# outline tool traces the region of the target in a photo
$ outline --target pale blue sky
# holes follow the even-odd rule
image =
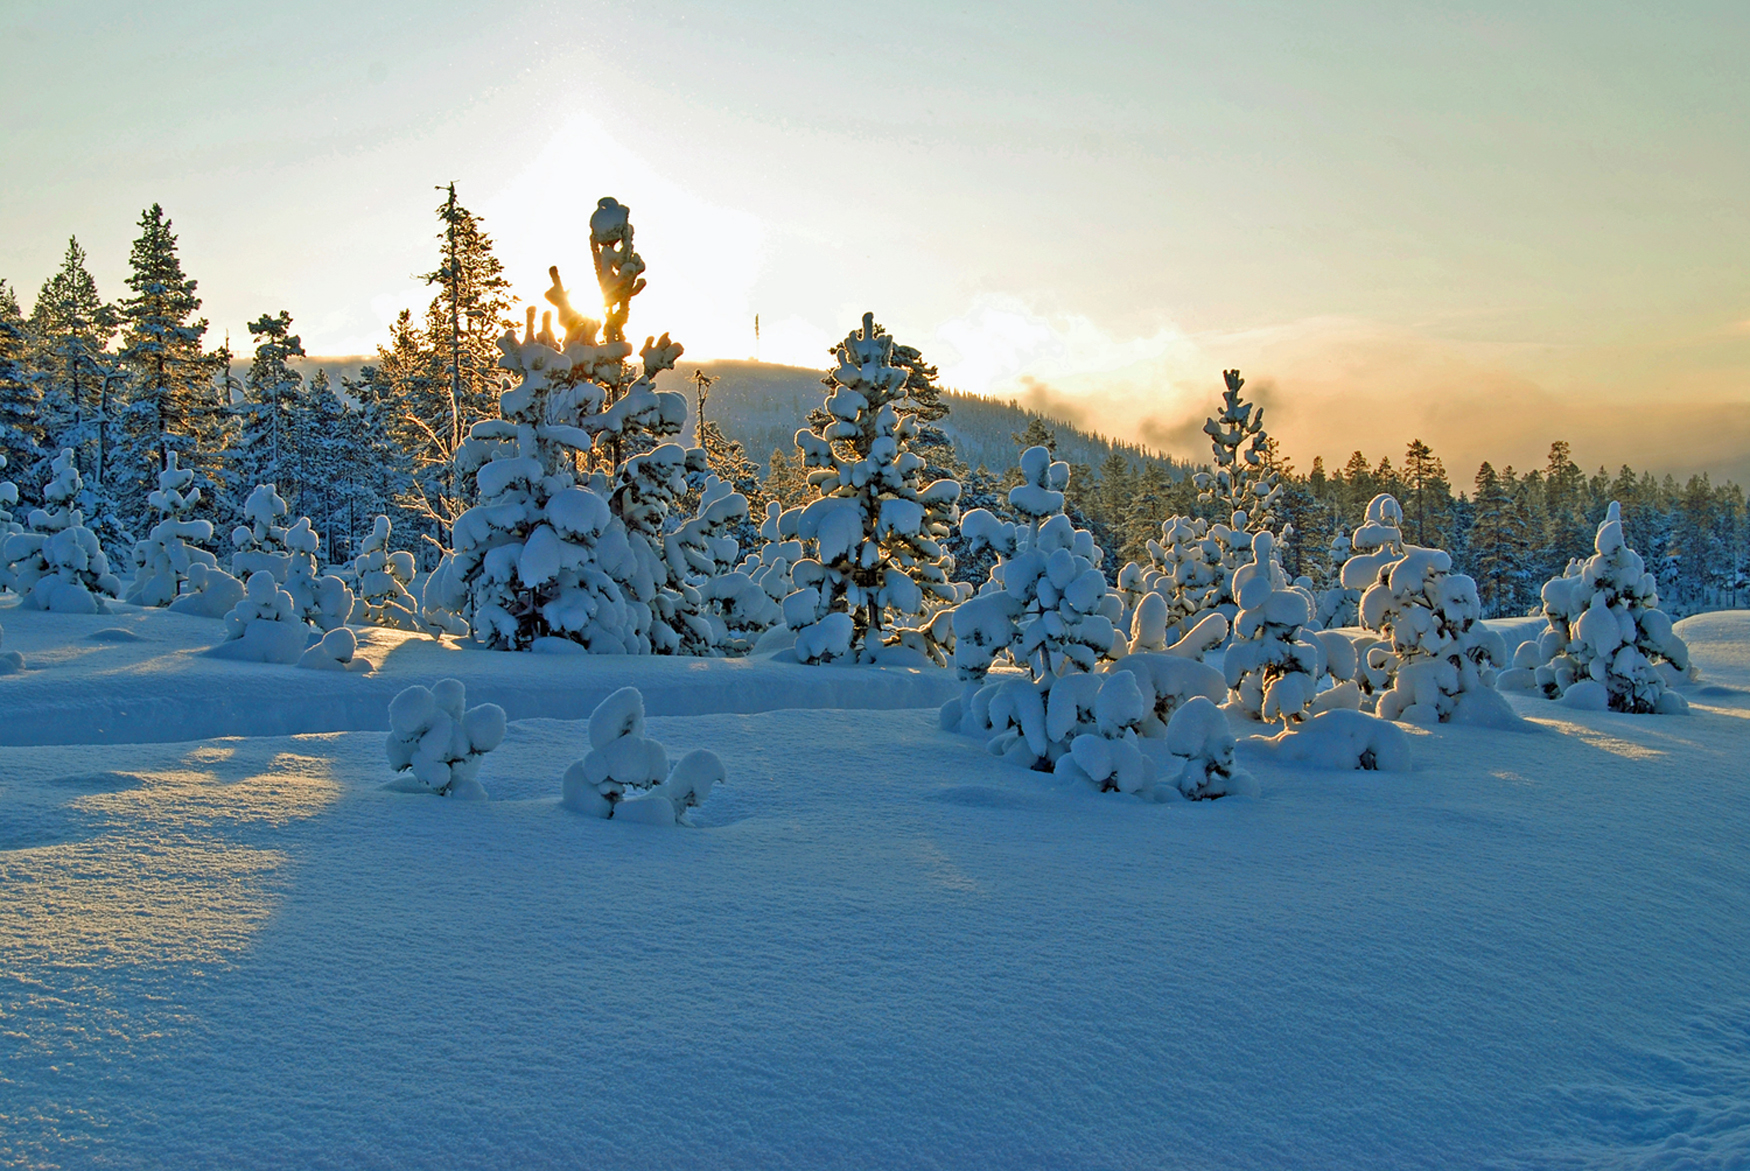
[[[674,333],[696,357],[751,355],[753,312],[766,326],[762,357],[810,364],[868,308],[970,389],[1047,394],[1164,443],[1216,394],[1221,366],[1238,364],[1268,390],[1292,455],[1398,452],[1412,433],[1425,434],[1467,480],[1477,451],[1524,464],[1564,430],[1582,459],[1736,469],[1750,444],[1750,5],[1061,5],[542,4],[51,4],[9,2],[0,22],[0,273],[30,298],[77,232],[106,295],[117,296],[140,207],[158,200],[173,218],[214,326],[242,340],[246,319],[287,307],[314,352],[368,350],[397,306],[424,301],[413,274],[433,267],[435,185],[451,179],[486,220],[520,292],[537,295],[549,262],[585,277],[584,218],[599,194],[630,204],[652,280],[632,327]],[[1573,405],[1602,398],[1716,413],[1704,431],[1634,427]]]

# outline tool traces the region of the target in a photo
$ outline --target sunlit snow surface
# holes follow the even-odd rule
[[[1515,696],[1528,732],[1449,727],[1411,736],[1417,770],[1397,775],[1297,771],[1241,749],[1262,796],[1154,806],[1074,789],[992,761],[975,742],[938,732],[933,706],[953,685],[933,675],[743,664],[526,658],[382,641],[365,678],[194,657],[218,624],[131,609],[87,619],[22,613],[4,605],[0,621],[30,670],[0,680],[0,742],[110,740],[0,749],[0,1164],[85,1166],[1084,1167],[1731,1167],[1750,1159],[1750,614],[1711,615],[1682,624],[1704,672],[1687,718],[1587,713]],[[651,734],[675,752],[712,747],[730,770],[687,831],[590,820],[558,808],[559,774],[585,751],[588,704],[627,681],[646,691]],[[442,673],[463,677],[471,700],[506,702],[514,723],[480,775],[493,800],[481,805],[388,792],[381,732],[274,730],[382,726],[388,694]],[[249,737],[177,740],[222,718]]]

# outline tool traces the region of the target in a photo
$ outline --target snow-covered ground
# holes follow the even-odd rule
[[[741,662],[527,656],[460,651],[414,636],[372,631],[369,676],[206,659],[219,623],[120,606],[97,618],[19,612],[6,600],[0,623],[29,668],[0,682],[0,993],[0,1164],[59,1166],[1116,1167],[1736,1167],[1750,1159],[1750,613],[1709,614],[1680,624],[1702,670],[1687,717],[1588,713],[1513,695],[1526,730],[1413,729],[1411,774],[1335,773],[1283,766],[1241,744],[1261,795],[1158,805],[1056,784],[939,730],[934,706],[956,689],[945,673]],[[730,772],[685,830],[594,820],[559,807],[559,776],[588,749],[584,720],[599,697],[636,684],[671,755],[709,746]],[[386,791],[386,702],[399,688],[448,675],[511,716],[508,738],[484,760],[485,805]]]

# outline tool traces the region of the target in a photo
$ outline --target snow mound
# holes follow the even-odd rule
[[[1272,737],[1251,737],[1246,744],[1276,761],[1332,770],[1370,770],[1404,773],[1412,768],[1409,738],[1396,724],[1367,713],[1350,710],[1328,710],[1315,715],[1303,723]]]

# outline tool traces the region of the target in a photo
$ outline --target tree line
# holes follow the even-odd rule
[[[0,279],[0,451],[26,505],[34,502],[54,454],[70,447],[86,484],[81,507],[99,540],[122,557],[154,519],[145,500],[173,452],[193,472],[222,532],[235,523],[254,484],[270,483],[323,533],[329,562],[351,557],[379,514],[391,516],[398,539],[432,563],[470,499],[467,478],[456,475],[455,456],[473,422],[494,416],[505,379],[496,342],[512,322],[510,289],[479,218],[460,203],[452,183],[438,206],[438,265],[422,277],[434,294],[422,317],[403,310],[371,363],[336,386],[323,370],[306,379],[297,367],[305,352],[288,311],[265,312],[248,326],[252,351],[245,366],[227,337],[211,349],[195,281],[183,272],[171,221],[158,204],[143,211],[130,255],[126,295],[111,303],[101,296],[76,237],[26,315],[15,289]],[[1610,500],[1621,502],[1628,541],[1644,555],[1669,606],[1680,611],[1742,604],[1750,587],[1750,534],[1743,489],[1699,474],[1682,481],[1627,467],[1586,474],[1565,442],[1553,442],[1545,466],[1523,471],[1482,463],[1468,488],[1456,487],[1439,457],[1420,439],[1409,442],[1400,465],[1354,452],[1340,468],[1327,469],[1321,457],[1300,473],[1271,438],[1263,456],[1283,487],[1275,511],[1290,527],[1280,548],[1285,569],[1323,589],[1333,583],[1343,540],[1379,492],[1402,500],[1408,541],[1448,549],[1493,616],[1522,613],[1537,605],[1540,584],[1586,553]],[[1118,447],[1096,466],[1073,462],[1066,506],[1103,548],[1108,576],[1127,561],[1143,561],[1169,516],[1214,516],[1184,465]],[[1023,480],[1017,453],[1035,444],[1057,449],[1056,433],[1038,416],[1013,437],[1015,462],[1005,468],[969,467],[939,426],[950,406],[922,355],[901,346],[930,475],[962,481],[966,500],[1003,512],[1006,491]],[[763,469],[709,416],[709,378],[693,380],[698,436],[715,472],[750,499],[749,544],[767,503],[799,504],[810,490],[799,450],[775,449]],[[963,557],[955,577],[978,582],[977,557]]]

